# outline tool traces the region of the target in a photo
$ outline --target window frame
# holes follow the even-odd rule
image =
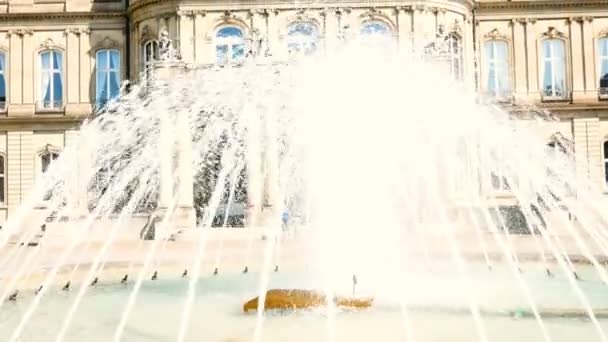
[[[1,181],[3,187],[2,188],[0,192],[0,206],[5,206],[8,201],[7,200],[7,166],[8,166],[6,153],[2,152],[0,152],[0,165],[2,165],[2,171],[4,172],[0,172],[0,183]]]
[[[63,112],[65,108],[66,100],[65,73],[65,51],[57,47],[41,50],[37,52],[38,60],[38,91],[36,105],[36,111],[39,112],[51,112],[49,113]],[[44,107],[44,98],[43,79],[45,71],[49,73],[51,90],[51,99],[52,107]],[[60,73],[61,87],[61,104],[56,107],[54,102],[55,86],[53,81],[53,77],[56,73]],[[56,69],[52,67],[54,54],[59,54],[61,57],[61,62],[60,69]],[[44,69],[42,61],[43,55],[49,52],[49,63],[50,69]]]
[[[4,49],[0,49],[0,59],[3,59],[4,63],[3,64],[3,69],[0,69],[0,76],[4,78],[5,90],[5,99],[4,103],[0,102],[0,113],[6,113],[8,109],[9,97],[8,68],[8,64],[9,54]]]
[[[539,85],[539,91],[541,95],[541,100],[546,102],[555,101],[569,101],[571,97],[570,92],[571,87],[570,82],[568,66],[569,61],[567,40],[559,37],[550,37],[539,40],[539,51],[540,72]],[[556,68],[555,64],[561,60],[562,60],[563,64],[564,86],[563,95],[556,95],[556,84],[555,75]],[[554,56],[553,51],[553,44],[550,44],[551,50],[551,57],[545,57],[545,53],[544,46],[547,41],[559,42],[563,47],[563,56],[560,58]],[[551,61],[552,85],[552,94],[547,96],[544,89],[545,67],[545,61]]]
[[[604,36],[598,37],[596,46],[598,49],[598,78],[597,82],[598,92],[598,97],[602,100],[608,100],[608,87],[601,87],[602,67],[604,61],[608,62],[608,35]],[[606,50],[606,55],[602,55],[600,51],[600,47],[603,41],[607,46]],[[607,75],[608,74],[608,70],[606,70]]]
[[[448,44],[448,50],[449,70],[451,78],[456,81],[462,81],[464,78],[464,52],[463,39],[460,35],[455,32],[450,32],[444,37]],[[456,47],[457,51],[454,51],[454,42],[456,43]],[[457,65],[457,75],[455,69],[456,69],[455,65]]]
[[[314,55],[319,52],[321,37],[319,25],[310,20],[299,20],[288,23],[285,38],[285,47],[287,50],[287,54],[291,56],[305,56]],[[310,35],[294,33],[293,29],[299,25],[303,25],[310,26],[313,30],[313,34]],[[306,43],[310,46],[314,45],[314,49],[308,53],[306,50]],[[292,45],[298,45],[298,50],[293,52],[290,46]]]
[[[242,27],[238,25],[234,24],[225,24],[217,27],[213,32],[213,48],[215,57],[214,64],[218,66],[241,65],[244,61],[246,57],[247,53],[247,37],[246,30]],[[232,28],[237,29],[241,32],[241,36],[222,37],[218,37],[219,32],[227,28]],[[226,54],[227,57],[225,62],[221,63],[219,61],[217,50],[219,45],[228,47]],[[242,45],[244,52],[242,58],[238,60],[234,60],[232,56],[233,54],[233,50],[235,45]],[[241,42],[239,43],[230,40],[236,38],[240,38]]]
[[[116,48],[104,48],[98,49],[95,53],[95,97],[94,102],[96,109],[103,108],[106,104],[120,96],[120,91],[122,79],[122,55],[120,50]],[[102,103],[98,102],[101,100],[98,98],[99,82],[99,73],[102,72],[106,78],[106,87],[107,99]],[[114,99],[111,95],[110,73],[116,73],[118,78],[118,94]],[[98,64],[99,53],[106,53],[106,69],[100,71],[98,67],[99,63]],[[111,68],[110,65],[111,57],[112,53],[118,53],[118,64],[116,68]]]
[[[483,53],[484,61],[483,65],[484,67],[483,88],[486,94],[487,95],[497,99],[505,99],[512,95],[513,91],[511,55],[511,44],[507,39],[493,38],[492,39],[488,39],[483,42]],[[499,81],[497,70],[501,70],[495,66],[501,64],[500,61],[497,57],[497,44],[505,44],[507,53],[506,54],[503,67],[506,78],[505,82],[507,85],[504,93],[498,93],[498,88],[493,91],[489,88],[491,64],[494,64],[494,72],[495,78],[494,83],[496,88],[496,82]],[[486,52],[486,48],[487,44],[492,44],[492,48],[495,56],[493,59],[488,56]]]

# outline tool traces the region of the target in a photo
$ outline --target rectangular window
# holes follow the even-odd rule
[[[2,111],[7,108],[6,107],[6,98],[7,94],[6,83],[5,75],[6,65],[6,58],[5,54],[1,53],[0,54],[0,111]]]
[[[0,155],[0,203],[4,203],[5,201],[5,183],[6,179],[5,174],[6,171],[5,162],[6,159],[4,155]]]
[[[569,95],[567,94],[566,79],[565,45],[563,40],[557,39],[547,39],[542,42],[542,68],[543,72],[542,81],[542,95],[547,98],[565,98]]]
[[[608,98],[608,37],[599,39],[599,44],[598,48],[599,56],[599,72],[600,70],[599,79],[599,92],[601,97]]]
[[[101,50],[96,53],[96,104],[97,108],[101,108],[109,101],[117,98],[120,94],[120,53],[116,50]]]
[[[43,52],[40,54],[41,72],[41,82],[40,105],[42,109],[61,109],[63,105],[63,76],[62,63],[63,57],[61,52],[53,50]]]
[[[494,40],[485,43],[486,68],[487,72],[486,89],[493,96],[498,96],[500,97],[509,95],[510,91],[511,91],[509,77],[508,48],[508,44],[504,41]]]

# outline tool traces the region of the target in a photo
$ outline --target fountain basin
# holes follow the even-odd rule
[[[326,295],[319,291],[296,289],[273,289],[266,292],[264,306],[264,311],[275,310],[287,310],[306,309],[322,307],[327,305],[327,299]],[[362,309],[371,307],[373,302],[373,298],[337,297],[335,297],[333,301],[337,307],[343,308]],[[243,312],[257,311],[259,307],[259,296],[246,302],[243,307]]]

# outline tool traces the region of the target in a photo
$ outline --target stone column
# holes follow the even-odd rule
[[[568,19],[570,31],[571,70],[570,74],[572,78],[572,92],[573,100],[578,102],[585,99],[584,64],[582,46],[582,18],[578,17],[574,17]]]
[[[325,19],[325,49],[326,53],[328,53],[335,49],[338,45],[338,37],[341,33],[341,29],[339,26],[339,17],[337,14],[335,9],[328,9],[323,12]]]
[[[278,20],[279,11],[275,10],[265,9],[265,19],[267,20],[268,40],[270,51],[273,56],[276,56],[286,52],[285,43],[281,40],[279,35]]]
[[[584,17],[582,23],[583,49],[585,72],[585,89],[587,98],[597,98],[597,92],[599,84],[596,80],[595,67],[596,60],[594,56],[595,45],[596,45],[593,35],[592,25],[593,17]]]
[[[526,31],[526,39],[528,78],[528,97],[533,100],[537,100],[540,99],[539,86],[539,72],[537,67],[538,63],[538,58],[536,32],[535,27],[536,19],[531,18],[527,20]]]
[[[512,19],[513,41],[512,47],[513,49],[512,56],[513,60],[514,72],[513,89],[516,96],[524,96],[528,91],[526,65],[526,44],[525,29],[524,25],[526,24],[525,20],[519,19]]]

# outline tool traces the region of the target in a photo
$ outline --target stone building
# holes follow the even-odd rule
[[[275,58],[284,59],[292,52],[323,53],[344,38],[367,34],[380,34],[394,41],[401,52],[425,47],[440,33],[450,38],[448,56],[450,72],[482,93],[495,97],[512,110],[532,105],[550,110],[561,119],[540,132],[549,142],[556,133],[574,143],[578,167],[604,189],[608,181],[608,23],[608,0],[439,0],[287,2],[209,0],[0,0],[0,222],[25,199],[35,181],[66,146],[77,140],[79,123],[119,92],[121,81],[137,80],[158,57],[159,34],[165,31],[178,47],[182,61],[194,67],[218,63],[233,63],[244,57],[246,45],[252,40],[262,39]]]

